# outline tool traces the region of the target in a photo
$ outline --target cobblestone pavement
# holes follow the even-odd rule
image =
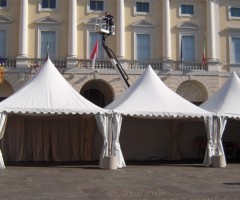
[[[143,164],[133,165],[129,164],[127,168],[115,170],[108,170],[100,169],[95,165],[45,165],[41,166],[25,165],[21,166],[12,165],[8,165],[5,170],[0,170],[0,199],[3,200],[56,200],[75,200],[79,199],[106,200],[113,199],[117,200],[140,199],[194,199],[212,199],[216,200],[221,199],[225,200],[232,199],[240,199],[240,164],[230,164],[225,168],[217,168],[205,167],[200,164],[157,164],[141,165]]]

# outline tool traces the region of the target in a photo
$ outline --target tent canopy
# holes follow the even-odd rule
[[[49,115],[84,114],[88,114],[95,115],[99,128],[100,132],[104,139],[104,144],[100,158],[100,167],[102,167],[102,161],[103,157],[107,155],[108,151],[107,152],[108,145],[106,140],[107,136],[108,119],[108,115],[109,111],[99,107],[89,101],[80,95],[65,79],[59,72],[48,57],[44,64],[39,70],[23,87],[6,99],[0,103],[0,140],[3,137],[7,121],[7,114],[11,113],[15,114],[30,115],[42,115],[46,116]],[[0,152],[0,168],[5,168],[4,163]]]
[[[114,113],[113,120],[113,150],[112,148],[113,155],[116,155],[118,159],[118,167],[121,168],[126,166],[123,157],[119,141],[121,125],[122,121],[122,115],[129,115],[134,117],[155,118],[169,119],[194,118],[204,118],[205,123],[207,131],[208,141],[208,148],[206,154],[205,164],[210,166],[211,162],[210,158],[212,154],[211,149],[211,141],[212,113],[198,107],[183,98],[167,87],[161,80],[149,65],[148,67],[140,77],[131,87],[126,90],[124,94],[106,107],[108,109],[112,109]]]
[[[201,117],[212,116],[212,113],[202,109],[186,100],[177,94],[166,86],[157,75],[150,66],[149,66],[137,81],[120,97],[106,107],[108,109],[112,109],[116,112],[125,115],[137,116],[156,117],[168,118],[171,117],[177,118],[188,117],[194,118],[197,117]]]
[[[199,106],[202,108],[209,111],[230,117],[235,118],[239,118],[240,116],[240,106],[238,106],[240,101],[240,92],[239,94],[240,88],[240,80],[235,72],[232,72],[231,74],[222,87],[213,95],[206,101],[202,104]]]
[[[0,112],[27,114],[89,114],[106,113],[107,111],[97,106],[86,99],[79,94],[64,78],[59,72],[53,64],[49,58],[48,58],[41,68],[39,70],[22,88],[0,103]]]
[[[214,131],[213,135],[214,135],[213,141],[215,149],[214,150],[214,155],[219,156],[224,156],[223,165],[224,166],[226,166],[226,162],[222,141],[222,137],[226,126],[227,120],[227,118],[231,118],[238,119],[240,118],[240,106],[238,106],[240,101],[240,80],[235,72],[232,72],[230,76],[219,90],[206,101],[202,104],[199,106],[202,108],[217,114],[217,118],[214,122]]]

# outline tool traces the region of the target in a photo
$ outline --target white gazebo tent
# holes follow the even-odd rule
[[[224,156],[224,161],[226,166],[225,156],[222,143],[222,136],[224,132],[228,117],[229,118],[235,119],[239,120],[240,116],[240,106],[238,106],[240,101],[240,93],[239,95],[240,87],[240,80],[236,73],[234,72],[233,71],[222,87],[213,95],[206,101],[202,104],[201,103],[200,107],[211,112],[216,113],[218,119],[217,123],[214,123],[214,139],[213,141],[215,149],[214,150],[214,155],[217,156]]]
[[[24,116],[43,116],[66,115],[95,115],[98,127],[103,137],[104,144],[100,158],[100,167],[102,167],[102,160],[104,156],[108,154],[107,134],[108,120],[108,111],[97,106],[86,99],[79,94],[64,78],[59,72],[48,57],[43,65],[35,75],[21,88],[16,92],[6,99],[0,103],[0,138],[1,140],[4,134],[7,121],[7,116],[10,114],[16,114]],[[0,160],[1,168],[5,167],[1,152],[0,150],[1,155]]]
[[[166,86],[152,69],[150,66],[149,66],[135,83],[126,90],[124,94],[106,107],[108,109],[112,109],[114,113],[113,122],[113,149],[112,151],[114,156],[117,156],[118,162],[118,168],[126,167],[123,157],[120,146],[119,139],[121,127],[122,119],[123,116],[128,116],[144,118],[176,119],[197,118],[202,118],[204,119],[207,132],[208,142],[207,149],[204,161],[205,165],[211,165],[212,148],[212,137],[211,133],[212,121],[212,113],[208,112],[189,102],[174,92]]]

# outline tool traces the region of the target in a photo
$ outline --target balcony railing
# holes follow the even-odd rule
[[[96,60],[95,63],[95,68],[98,69],[113,69],[113,67],[111,63],[111,61],[107,60]],[[79,59],[78,62],[77,66],[81,68],[90,68],[92,67],[92,63],[90,59]]]
[[[1,59],[1,63],[0,64],[6,68],[15,68],[16,66],[16,59],[10,59],[6,58],[8,59]]]
[[[137,70],[142,69],[146,69],[148,66],[149,65],[155,70],[161,70],[162,68],[162,61],[158,60],[154,61],[155,60],[141,60],[143,61],[139,60],[141,61],[137,60],[133,60],[135,61],[129,61],[128,64],[128,69],[135,69]]]
[[[161,70],[163,69],[163,65],[161,60],[132,60],[134,61],[129,60],[125,60],[124,69],[131,70],[141,70],[146,69],[149,64],[154,70]],[[176,62],[172,62],[171,67],[172,70],[179,70],[198,71],[208,71],[208,66],[206,63],[205,65],[199,62],[186,62],[174,61]],[[95,64],[95,68],[98,69],[114,69],[110,60],[96,60]],[[43,64],[45,59],[34,58],[30,58],[29,60],[28,58],[28,66],[31,67],[35,68],[42,65]],[[65,59],[52,59],[53,64],[58,68],[61,69],[65,69],[67,65],[67,60]],[[76,67],[85,68],[91,68],[92,64],[90,59],[79,59],[77,64]],[[1,64],[7,68],[15,68],[16,66],[16,59],[6,59],[1,61],[0,65]]]
[[[176,61],[175,63],[174,61],[173,70],[183,70],[198,71],[208,71],[208,66],[207,64],[203,64],[198,62],[184,62]]]
[[[125,61],[127,66],[127,69],[132,70],[139,70],[146,69],[149,64],[154,70],[158,70],[162,69],[162,62],[160,61],[155,61],[149,60],[139,61],[135,60],[133,61]],[[96,60],[95,64],[95,68],[98,69],[113,69],[112,63],[110,61],[106,60]],[[91,60],[82,59],[78,61],[78,65],[76,66],[86,68],[91,68],[92,66]]]
[[[42,66],[43,62],[44,64],[45,59],[34,58],[32,59],[28,59],[28,66],[31,67],[37,67]],[[52,59],[52,62],[56,68],[66,68],[67,65],[66,60],[67,59]]]

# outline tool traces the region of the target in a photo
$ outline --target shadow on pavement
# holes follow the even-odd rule
[[[6,166],[25,167],[48,167],[77,168],[82,168],[93,169],[98,168],[99,161],[67,161],[69,162],[63,161],[65,162],[57,161],[8,161],[4,163]],[[129,165],[134,166],[175,166],[194,167],[204,167],[203,162],[202,160],[147,160],[141,161],[129,160],[125,162],[128,167]]]

